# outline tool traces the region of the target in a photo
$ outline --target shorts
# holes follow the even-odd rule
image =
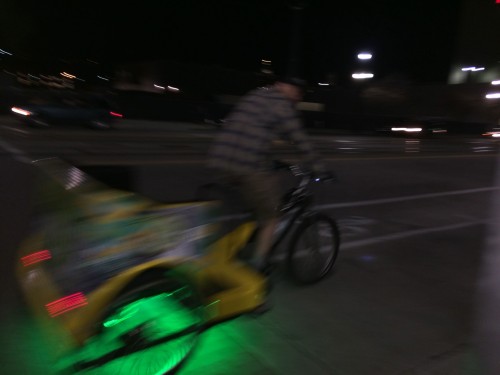
[[[252,174],[231,174],[224,177],[225,182],[230,184],[238,189],[248,207],[256,216],[257,220],[264,221],[278,217],[278,209],[281,199],[278,176],[270,172],[259,171]]]

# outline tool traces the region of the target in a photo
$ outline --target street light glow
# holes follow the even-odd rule
[[[352,73],[352,78],[357,79],[369,79],[374,77],[375,76],[371,73],[354,73],[353,75]]]
[[[490,93],[485,96],[487,100],[488,99],[500,99],[500,93]]]
[[[495,80],[490,83],[493,85],[500,85],[500,80]]]
[[[465,67],[460,70],[465,71],[471,71],[475,72],[476,71],[481,71],[486,69],[484,67],[480,67],[478,68],[474,66],[469,66],[471,67]]]
[[[420,127],[393,127],[392,126],[391,131],[404,132],[421,132],[423,129]]]
[[[372,58],[372,54],[370,53],[360,53],[357,55],[358,59],[363,60],[370,60]]]

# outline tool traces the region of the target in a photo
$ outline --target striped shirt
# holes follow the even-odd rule
[[[223,129],[217,135],[209,152],[209,166],[238,174],[246,174],[268,169],[272,158],[272,142],[278,139],[287,139],[294,143],[304,154],[304,161],[309,164],[316,164],[316,156],[306,135],[302,128],[301,120],[292,102],[285,97],[276,87],[255,89],[243,97],[226,119]]]

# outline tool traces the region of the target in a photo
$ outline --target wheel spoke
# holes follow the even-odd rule
[[[334,263],[338,252],[338,230],[335,222],[322,214],[319,214],[303,222],[298,228],[293,238],[288,260],[290,272],[295,279],[302,283],[312,283],[318,281],[328,274]]]

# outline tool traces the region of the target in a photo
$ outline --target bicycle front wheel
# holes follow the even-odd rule
[[[340,244],[340,237],[338,227],[335,221],[325,214],[320,213],[316,213],[306,217],[299,225],[292,238],[287,260],[288,270],[292,278],[297,282],[301,284],[310,284],[318,282],[326,276],[332,268],[337,258]]]

